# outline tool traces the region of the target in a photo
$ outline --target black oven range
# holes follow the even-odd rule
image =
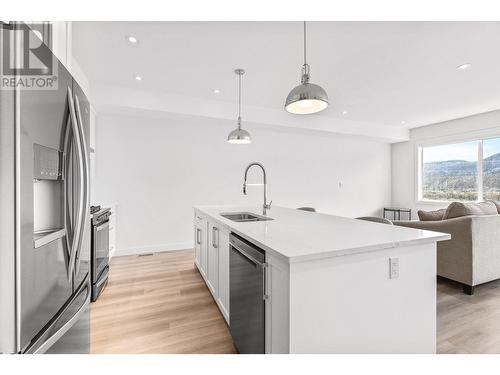
[[[109,271],[109,219],[111,212],[109,208],[102,208],[99,206],[92,206],[91,209],[91,226],[92,230],[91,237],[91,272],[92,292],[91,301],[95,302],[104,289],[107,284]]]

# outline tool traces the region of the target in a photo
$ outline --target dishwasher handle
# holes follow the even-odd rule
[[[248,260],[253,263],[256,267],[260,267],[264,268],[265,267],[265,263],[260,262],[250,255],[241,249],[234,245],[236,244],[232,243],[231,245],[233,249],[237,251]]]
[[[261,249],[252,243],[241,237],[233,233],[231,233],[229,241],[231,246],[235,248],[238,252],[243,253],[245,257],[250,258],[254,263],[261,264],[265,263],[265,252]]]

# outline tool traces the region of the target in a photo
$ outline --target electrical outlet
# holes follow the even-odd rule
[[[390,279],[395,279],[399,277],[399,258],[390,258],[389,261],[389,273]]]

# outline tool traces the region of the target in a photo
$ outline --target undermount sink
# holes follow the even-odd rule
[[[255,214],[248,212],[232,212],[228,213],[221,213],[220,215],[223,217],[236,222],[246,222],[265,221],[272,220],[274,219],[268,217]]]

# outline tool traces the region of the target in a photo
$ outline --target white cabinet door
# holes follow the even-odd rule
[[[204,279],[207,277],[208,259],[208,243],[207,226],[208,224],[206,219],[196,212],[195,213],[195,234],[194,232],[195,240],[195,263]]]
[[[194,227],[195,229],[195,234],[194,232],[195,238],[195,263],[199,270],[201,267],[201,250],[202,236],[202,232],[201,225],[197,224],[196,223]]]
[[[228,324],[229,324],[229,298],[230,294],[229,283],[229,265],[230,267],[229,258],[230,251],[229,242],[229,232],[221,229],[218,234],[219,246],[218,268],[219,274],[218,284],[219,288],[218,303],[222,313]]]
[[[203,220],[202,216],[195,212],[194,219],[194,232],[195,254],[195,258],[194,260],[195,264],[201,273],[202,257],[202,252],[203,234],[204,232],[202,227],[203,225]]]
[[[208,286],[212,293],[216,300],[218,296],[218,285],[219,271],[218,267],[219,257],[218,253],[219,249],[219,228],[211,223],[209,223],[209,234],[208,255],[208,273],[207,282]]]
[[[207,277],[208,271],[208,243],[207,224],[206,220],[202,220],[201,231],[202,231],[201,238],[201,272],[204,277]]]
[[[229,259],[230,250],[229,239],[230,232],[213,221],[208,221],[205,216],[195,210],[195,222],[194,226],[195,246],[195,262],[205,282],[221,312],[225,320],[229,325],[229,304],[230,302],[229,271],[230,266]]]

